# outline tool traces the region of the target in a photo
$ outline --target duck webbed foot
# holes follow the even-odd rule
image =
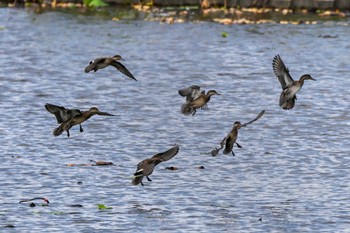
[[[242,148],[242,146],[236,142],[235,142],[238,148]]]
[[[146,175],[147,180],[151,182],[152,180],[147,176]]]
[[[67,137],[70,137],[70,134],[68,129],[67,132]]]
[[[234,157],[235,155],[235,154],[232,150],[231,152]]]
[[[80,125],[80,132],[83,133],[84,131],[81,125],[82,124],[78,124]]]

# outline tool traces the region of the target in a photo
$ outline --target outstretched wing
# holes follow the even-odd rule
[[[45,106],[46,110],[51,113],[54,114],[57,120],[57,124],[58,122],[59,124],[72,118],[75,116],[79,115],[81,114],[80,110],[76,109],[72,109],[72,110],[62,107],[64,106],[59,106],[47,103]]]
[[[115,61],[114,61],[110,64],[113,66],[119,70],[119,71],[132,79],[135,79],[133,80],[137,81],[136,79],[129,71],[124,65],[119,62]]]
[[[264,115],[265,111],[266,110],[262,110],[257,116],[257,117],[250,121],[241,125],[241,127],[244,127],[256,121],[262,117]]]
[[[220,150],[224,148],[226,141],[226,140],[229,136],[228,134],[220,143],[220,148],[214,148],[209,154],[213,155],[211,156],[216,156],[220,151]]]
[[[283,62],[280,56],[278,54],[274,57],[272,65],[274,73],[277,77],[280,83],[283,90],[288,86],[292,84],[294,81],[290,75],[288,69]]]
[[[179,150],[179,145],[175,144],[172,148],[164,152],[154,155],[151,159],[154,160],[155,167],[157,165],[161,162],[167,161],[174,157],[177,154]]]
[[[181,96],[186,97],[186,102],[190,102],[199,97],[201,93],[200,88],[198,85],[193,85],[179,90],[178,91],[178,92]]]

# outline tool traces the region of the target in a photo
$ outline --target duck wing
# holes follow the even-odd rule
[[[220,151],[220,150],[224,148],[226,141],[229,137],[229,135],[227,135],[220,143],[220,148],[214,148],[209,154],[213,155],[211,156],[216,156]]]
[[[60,124],[76,116],[77,116],[81,115],[81,111],[77,109],[69,109],[62,107],[64,106],[59,106],[47,103],[46,105],[45,103],[45,107],[47,111],[55,115],[57,122],[58,123]]]
[[[278,54],[274,57],[272,65],[274,73],[277,77],[280,83],[283,90],[294,82],[293,78],[290,76],[288,68],[286,67],[281,58]]]
[[[266,110],[262,110],[257,116],[257,117],[250,121],[241,125],[241,127],[244,127],[256,121],[262,117],[264,115],[265,111]]]
[[[152,163],[156,164],[154,166],[158,165],[161,162],[167,161],[174,157],[177,154],[179,150],[179,145],[175,144],[172,148],[164,152],[154,155],[151,159],[155,161]]]
[[[186,102],[190,102],[197,98],[198,98],[201,93],[200,88],[198,85],[192,85],[192,86],[178,90],[178,92],[182,97],[186,97]]]
[[[134,81],[138,81],[136,79],[129,71],[124,65],[119,62],[115,61],[114,61],[110,64],[119,70],[120,72],[124,74],[130,78],[136,80]]]

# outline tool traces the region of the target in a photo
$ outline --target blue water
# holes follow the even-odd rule
[[[349,78],[350,62],[350,21],[324,22],[314,25],[224,25],[208,22],[169,24],[136,20],[113,21],[98,17],[49,12],[37,14],[21,9],[0,8],[0,97],[2,112],[0,119],[0,230],[8,232],[261,232],[347,232],[350,225],[349,142],[350,111]],[[116,115],[115,117],[95,116],[83,123],[85,133],[80,133],[77,126],[72,128],[70,139],[64,134],[56,138],[51,133],[57,125],[54,117],[44,109],[45,102],[85,110],[93,106]],[[279,53],[295,79],[308,72],[318,81],[306,81],[293,110],[284,112],[278,105],[281,88],[272,71],[272,58]],[[194,117],[181,115],[180,106],[185,100],[176,91],[193,84],[200,85],[204,90],[216,89],[221,95],[212,97],[208,110],[198,110]],[[158,165],[151,176],[152,182],[144,181],[145,186],[133,186],[130,181],[139,161],[171,148],[177,142],[180,146],[180,153],[170,161]],[[231,129],[234,121],[246,122],[254,118],[263,108],[267,111],[260,120],[240,130],[237,142],[244,148],[234,148],[236,156],[219,154],[216,158],[204,154],[214,149]],[[139,81],[129,79],[112,67],[86,74],[83,68],[94,58],[119,54],[125,59],[123,63]],[[17,203],[22,199],[45,196],[51,204],[41,207],[42,201],[36,201],[37,206],[31,209],[27,203]],[[91,160],[113,161],[114,166],[67,166],[67,164],[89,164]],[[99,210],[96,204],[103,204],[113,209]],[[177,166],[177,171],[165,170],[166,166]],[[221,32],[227,32],[228,38],[221,37]],[[329,34],[337,38],[318,37]],[[81,208],[70,206],[79,203]],[[4,228],[10,224],[15,228]]]

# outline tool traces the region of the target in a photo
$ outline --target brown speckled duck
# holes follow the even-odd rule
[[[288,110],[293,108],[295,104],[295,100],[297,99],[296,94],[296,93],[300,91],[303,85],[305,80],[312,80],[317,81],[308,74],[306,74],[302,75],[298,81],[294,81],[292,77],[290,76],[288,68],[285,66],[280,56],[276,55],[273,60],[272,64],[274,73],[277,77],[281,85],[283,91],[281,92],[280,97],[279,104],[283,109]]]
[[[183,96],[181,97],[186,97],[186,101],[181,107],[181,113],[185,115],[189,115],[193,113],[192,107],[191,106],[191,102],[196,99],[202,94],[205,94],[205,91],[200,89],[200,86],[196,85],[191,85],[191,86],[178,90],[179,95]],[[207,106],[206,105],[202,107],[202,108]]]
[[[79,124],[80,126],[80,132],[84,132],[83,131],[81,124],[82,123],[87,120],[92,116],[98,114],[96,115],[111,116],[115,116],[111,114],[106,112],[101,112],[98,108],[94,107],[91,108],[87,111],[81,111],[77,109],[70,110],[63,107],[50,104],[46,104],[45,106],[47,110],[51,113],[55,114],[58,123],[61,123],[60,126],[53,131],[53,135],[56,136],[62,135],[63,131],[67,131],[67,136],[69,137],[70,135],[69,130],[75,125]]]
[[[236,146],[240,148],[241,148],[241,144],[240,146],[236,141],[238,136],[238,131],[239,129],[248,125],[254,122],[260,118],[262,117],[262,116],[265,112],[265,110],[262,110],[255,119],[252,120],[246,123],[242,124],[238,121],[234,122],[233,127],[229,134],[222,140],[220,144],[220,148],[216,148],[209,153],[213,156],[216,156],[223,147],[224,149],[223,153],[226,154],[232,153],[233,156],[235,156],[233,149],[234,144],[238,145]]]
[[[131,184],[136,185],[141,184],[142,186],[144,185],[142,181],[144,177],[146,177],[148,181],[152,181],[149,177],[152,173],[154,169],[159,163],[170,160],[172,158],[178,153],[179,149],[179,145],[175,144],[172,148],[164,152],[160,153],[159,153],[148,159],[146,159],[142,161],[137,165],[137,169],[135,173],[134,172],[134,177]]]
[[[112,57],[104,57],[98,58],[94,60],[90,61],[89,65],[85,68],[85,72],[87,73],[93,70],[95,72],[100,69],[102,69],[110,65],[116,68],[122,73],[134,80],[137,81],[136,79],[129,71],[124,65],[117,61],[121,60],[124,61],[124,60],[120,55],[116,55]]]

